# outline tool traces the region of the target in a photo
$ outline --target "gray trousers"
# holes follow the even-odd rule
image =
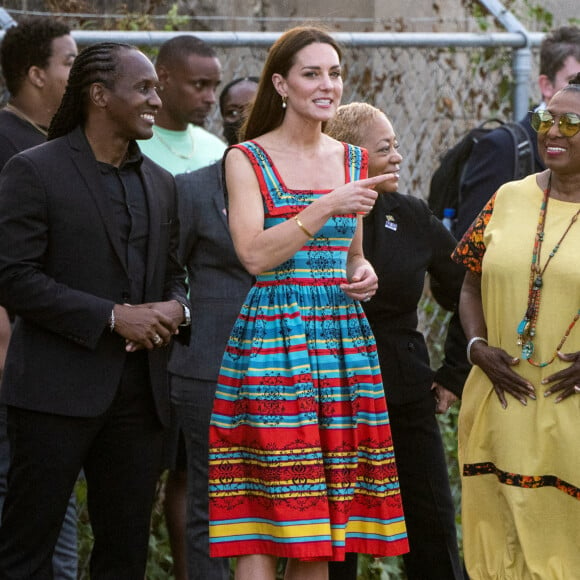
[[[209,558],[208,511],[209,507],[208,484],[209,426],[216,386],[215,382],[189,379],[179,376],[171,375],[171,388],[172,410],[183,432],[187,458],[187,505],[186,528],[186,551],[188,580],[229,580],[229,560],[225,558]]]

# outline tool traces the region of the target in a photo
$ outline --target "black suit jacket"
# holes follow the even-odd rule
[[[192,308],[191,339],[189,345],[174,343],[169,368],[171,373],[185,377],[216,382],[227,341],[234,323],[253,281],[252,277],[241,264],[236,255],[228,227],[221,165],[221,161],[194,172],[178,175],[176,179],[181,228],[180,259],[187,268]]]
[[[417,330],[418,320],[417,307],[423,292],[426,272],[438,282],[438,298],[449,309],[456,308],[464,273],[463,267],[453,262],[450,255],[455,246],[454,238],[431,212],[425,202],[415,197],[395,193],[380,195],[372,211],[364,220],[363,243],[365,256],[372,264],[379,278],[378,290],[371,301],[362,304],[376,338],[386,396],[389,403],[402,404],[418,400],[428,394],[434,379],[439,381],[439,374],[431,369],[428,351],[423,334]],[[446,374],[456,378],[458,385],[441,382],[447,389],[458,392],[464,381],[468,367],[460,372]],[[443,369],[451,364],[447,359],[443,365]]]
[[[4,166],[9,159],[16,154],[24,150],[45,142],[46,138],[40,131],[36,129],[29,123],[20,118],[8,110],[4,109],[0,111],[0,169]]]
[[[80,417],[96,416],[106,410],[115,395],[126,358],[123,337],[108,329],[108,320],[114,304],[127,302],[129,295],[129,282],[125,255],[110,204],[104,196],[98,164],[81,128],[67,135],[14,156],[0,174],[0,303],[17,315],[4,373],[0,402],[31,410]],[[144,302],[176,299],[187,302],[184,272],[177,259],[178,225],[175,186],[172,176],[145,157],[140,170],[148,205],[150,222]],[[148,354],[152,389],[158,414],[164,424],[169,418],[167,371],[167,349],[155,349]]]
[[[487,202],[502,184],[514,180],[513,171],[515,159],[515,151],[512,138],[506,130],[496,129],[475,144],[465,168],[465,173],[460,194],[460,201],[453,232],[457,239],[460,239]],[[545,167],[543,162],[539,155],[537,143],[537,135],[531,126],[531,115],[529,114],[519,122],[527,132],[533,147],[535,172],[542,171]]]

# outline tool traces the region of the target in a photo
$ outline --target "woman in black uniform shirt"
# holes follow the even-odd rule
[[[422,334],[418,330],[417,306],[422,295],[427,272],[437,284],[437,299],[448,309],[455,309],[465,270],[451,261],[450,256],[457,242],[421,199],[396,192],[397,182],[390,181],[376,187],[381,194],[364,222],[364,252],[379,277],[379,288],[372,300],[362,304],[376,338],[387,401],[411,552],[403,556],[408,580],[450,580],[463,578],[456,537],[455,514],[449,483],[443,445],[435,412],[445,412],[458,397],[469,367],[462,352],[453,364],[446,358],[441,369],[436,372],[431,370],[427,348]],[[392,125],[382,111],[364,103],[353,103],[340,107],[325,131],[336,139],[364,147],[369,153],[369,177],[384,173],[398,173],[401,157]],[[330,580],[356,578],[356,555],[350,555],[350,562],[331,564]]]

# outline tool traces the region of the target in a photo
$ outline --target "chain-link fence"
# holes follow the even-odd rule
[[[426,198],[431,177],[441,156],[467,130],[490,116],[498,116],[505,119],[511,118],[512,47],[507,46],[482,47],[400,46],[368,46],[355,44],[356,40],[344,48],[344,92],[342,102],[365,101],[382,109],[390,118],[397,134],[403,159],[401,174],[401,191],[413,195]],[[215,45],[222,65],[224,83],[239,76],[259,75],[266,57],[268,46],[254,45],[251,38],[231,46]],[[208,122],[208,128],[218,134],[222,131],[219,115],[216,110]],[[538,90],[535,84],[531,79],[529,90],[533,100]],[[150,46],[146,48],[154,59],[156,47]],[[530,79],[536,78],[533,70]]]
[[[433,45],[413,46],[406,35],[402,35],[401,45],[392,46],[396,34],[384,35],[389,41],[389,46],[381,46],[381,34],[375,35],[373,45],[367,45],[365,35],[357,34],[343,48],[344,90],[342,102],[363,101],[379,107],[390,117],[400,143],[400,152],[404,158],[401,171],[401,191],[413,195],[426,198],[431,177],[443,153],[469,129],[492,115],[508,120],[512,114],[512,61],[514,48],[508,45],[456,46],[442,46],[440,41],[433,40]],[[224,82],[240,76],[259,75],[269,47],[257,42],[261,33],[254,33],[255,38],[245,36],[229,47],[216,40],[216,47],[223,69]],[[539,98],[536,81],[537,65],[533,61],[528,90],[532,100]],[[208,124],[209,129],[219,134],[221,130],[219,115],[216,110]],[[149,53],[154,59],[156,46],[148,46]],[[514,35],[505,34],[506,40]],[[482,34],[482,42],[488,38]]]
[[[490,116],[511,117],[512,65],[514,51],[523,46],[524,38],[517,34],[502,33],[488,34],[337,33],[337,39],[343,43],[344,91],[343,102],[366,101],[380,108],[390,117],[401,145],[400,151],[404,158],[401,171],[401,191],[426,199],[431,176],[442,154],[468,129]],[[140,45],[154,60],[159,44],[177,34],[196,34],[214,46],[222,63],[224,84],[235,77],[260,74],[269,47],[279,34],[268,32],[226,32],[94,31],[72,30],[80,46],[106,40],[125,41]],[[529,92],[533,99],[538,94],[535,79],[537,58],[532,57]],[[208,128],[217,134],[221,134],[221,123],[217,109],[208,122]],[[531,39],[532,49],[537,50],[542,35],[535,33]]]
[[[401,171],[401,191],[413,195],[426,198],[431,176],[437,165],[440,157],[465,131],[492,115],[508,119],[511,115],[510,87],[512,49],[498,47],[490,51],[482,48],[448,49],[437,47],[401,47],[397,48],[353,46],[344,49],[344,89],[343,102],[364,101],[381,108],[390,118],[397,134],[403,159]],[[240,76],[259,75],[267,52],[267,47],[237,46],[233,47],[216,47],[223,67],[224,82]],[[207,128],[219,134],[221,130],[219,116],[216,110]],[[530,93],[534,96],[536,88],[531,84]]]

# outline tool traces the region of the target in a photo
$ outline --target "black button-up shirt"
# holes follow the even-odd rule
[[[98,162],[105,189],[104,193],[110,200],[118,227],[119,234],[122,244],[126,249],[126,259],[130,280],[130,296],[128,302],[134,304],[141,303],[144,296],[149,228],[149,213],[147,200],[140,174],[140,168],[142,161],[142,156],[136,144],[132,142],[129,147],[127,156],[119,168],[103,162]]]

